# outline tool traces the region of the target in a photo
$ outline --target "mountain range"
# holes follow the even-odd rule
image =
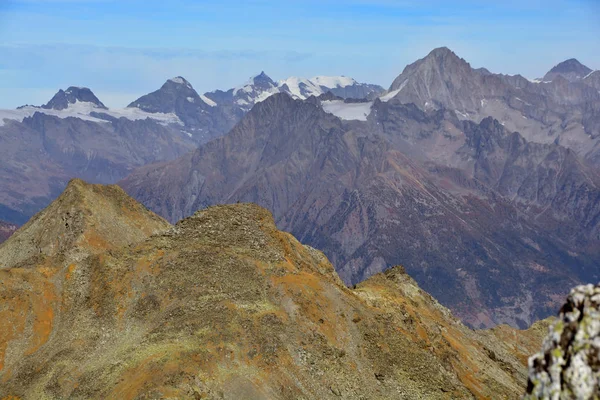
[[[312,80],[289,78],[280,88],[263,72],[242,87],[225,92],[217,91],[199,95],[188,81],[181,77],[170,78],[156,91],[141,97],[123,109],[107,108],[89,88],[71,87],[59,91],[47,104],[40,106],[24,106],[14,110],[0,110],[0,156],[3,161],[0,166],[0,219],[22,224],[38,211],[50,203],[65,187],[70,178],[77,177],[98,183],[113,183],[129,174],[134,168],[155,162],[172,160],[194,149],[197,145],[224,134],[232,128],[255,103],[278,91],[290,92],[290,86],[301,99],[308,93],[321,93],[330,90],[343,95],[372,95],[382,92],[382,88],[374,85],[360,84],[352,79],[343,77],[317,77]],[[290,81],[297,82],[296,86],[291,86]]]
[[[344,77],[289,78],[276,83],[263,72],[238,88],[199,95],[184,77],[171,78],[158,90],[135,100],[125,109],[108,109],[89,89],[72,87],[60,92],[43,107],[28,106],[1,112],[0,149],[4,161],[0,166],[0,218],[22,224],[59,194],[73,175],[93,182],[112,183],[124,178],[119,184],[138,200],[173,223],[205,207],[221,203],[254,202],[271,211],[279,228],[324,251],[346,284],[351,286],[400,263],[418,283],[472,327],[490,327],[503,322],[523,328],[553,312],[571,285],[598,279],[600,227],[599,172],[600,94],[596,85],[598,74],[572,60],[557,65],[541,80],[532,81],[475,68],[447,48],[439,48],[404,69],[387,90]]]
[[[278,230],[270,212],[254,204],[237,204],[211,207],[198,212],[173,226],[127,196],[118,186],[93,185],[74,179],[57,199],[0,246],[0,388],[2,399],[67,398],[289,399],[306,398],[333,399],[429,399],[516,398],[524,392],[527,379],[526,357],[539,348],[550,321],[542,321],[523,332],[504,325],[490,330],[472,331],[423,290],[398,266],[349,289],[341,281],[325,256],[319,251],[300,243],[291,235]]]
[[[600,74],[573,58],[559,64],[535,81],[476,68],[447,48],[439,48],[404,68],[387,89],[341,76],[272,80],[263,72],[238,87],[199,94],[185,78],[178,76],[121,109],[109,108],[90,89],[74,86],[58,92],[47,104],[0,111],[0,383],[0,399],[78,398],[305,399],[511,399],[560,391],[566,396],[589,392],[598,366],[595,346],[598,286],[581,285],[563,301],[572,286],[600,280]]]
[[[521,77],[509,77],[475,69],[445,47],[406,67],[385,94],[372,101],[339,98],[330,93],[300,101],[284,93],[273,95],[255,106],[229,133],[173,161],[140,168],[120,183],[130,195],[173,222],[209,205],[252,201],[272,211],[279,228],[290,232],[308,244],[324,251],[346,284],[353,285],[396,264],[402,264],[418,284],[474,327],[489,327],[501,323],[524,327],[553,313],[571,285],[598,279],[600,227],[600,178],[597,162],[598,136],[583,134],[600,128],[592,111],[598,104],[599,92],[581,81],[569,82],[561,76],[549,83],[532,83]],[[531,130],[512,130],[523,120],[532,120]],[[517,94],[531,104],[523,108],[515,98]],[[494,119],[494,109],[504,117]]]

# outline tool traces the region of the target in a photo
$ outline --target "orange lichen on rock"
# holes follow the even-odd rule
[[[74,272],[77,267],[76,264],[70,264],[67,269],[67,271],[65,275],[65,280],[68,281],[71,279]]]
[[[48,341],[53,328],[54,315],[53,306],[57,299],[53,285],[50,283],[45,283],[41,289],[41,293],[39,293],[37,301],[33,301],[32,308],[33,316],[34,320],[33,325],[33,336],[31,346],[25,351],[25,355],[29,355],[35,352]]]
[[[4,360],[7,348],[11,345],[12,341],[18,339],[27,346],[23,350],[23,355],[29,355],[35,352],[48,341],[53,329],[54,313],[53,309],[57,300],[54,284],[48,280],[46,274],[35,269],[28,270],[24,269],[10,269],[8,270],[0,270],[0,279],[3,283],[0,287],[0,297],[2,301],[0,307],[0,318],[3,322],[0,326],[0,372],[4,365]]]
[[[18,338],[24,331],[26,321],[25,317],[29,308],[26,300],[16,296],[12,299],[7,298],[3,293],[2,298],[2,305],[0,311],[0,320],[3,322],[0,325],[0,372],[3,371],[5,354],[8,346],[12,340]]]

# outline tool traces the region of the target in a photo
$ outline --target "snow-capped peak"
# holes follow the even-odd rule
[[[340,89],[348,87],[361,85],[357,81],[352,78],[344,76],[316,76],[309,79],[297,77],[292,77],[279,81],[278,85],[281,91],[286,91],[293,97],[301,99],[305,99],[311,96],[318,96],[334,89]]]
[[[45,109],[49,109],[62,110],[68,108],[71,104],[80,103],[88,103],[93,105],[98,108],[107,109],[104,105],[94,94],[89,88],[71,86],[64,90],[59,90],[48,103],[41,107]]]
[[[69,94],[76,90],[80,91],[83,90],[88,91],[92,91],[87,87],[76,86],[72,86],[65,90],[65,93]]]
[[[311,96],[318,96],[324,93],[320,85],[316,84],[310,80],[305,78],[293,77],[289,77],[289,78],[279,81],[278,84],[280,91],[287,92],[293,97],[301,99],[305,99]]]
[[[310,79],[294,76],[275,82],[263,72],[257,75],[250,78],[246,83],[227,92],[218,91],[206,93],[208,102],[203,98],[207,104],[231,101],[244,110],[248,111],[256,104],[277,93],[285,93],[296,99],[304,100],[312,96],[318,97],[331,91],[334,95],[342,97],[365,98],[369,95],[371,99],[384,90],[376,85],[362,84],[349,77],[343,76],[316,76]]]
[[[185,79],[179,76],[169,79],[169,81],[170,81],[177,84],[184,84],[186,83]]]
[[[170,82],[178,85],[182,85],[188,88],[188,89],[192,89],[192,87],[190,83],[184,78],[180,76],[178,76],[168,80],[168,82]]]
[[[248,79],[246,83],[233,89],[233,96],[235,96],[241,91],[247,93],[270,91],[277,86],[273,80],[261,70],[261,73],[257,75],[253,76]]]

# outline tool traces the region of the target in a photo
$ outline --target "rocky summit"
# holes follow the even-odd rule
[[[79,103],[88,103],[94,107],[101,109],[106,109],[105,105],[101,102],[89,88],[77,87],[72,86],[65,90],[60,89],[47,104],[40,106],[44,109],[61,110],[67,109],[71,105]]]
[[[270,213],[257,205],[243,203],[206,208],[172,226],[137,203],[117,187],[93,185],[73,180],[62,195],[0,246],[0,398],[20,399],[155,398],[202,399],[423,399],[516,399],[526,386],[526,357],[539,347],[548,323],[543,321],[522,332],[504,325],[484,332],[470,330],[422,289],[399,266],[374,276],[350,290],[341,281],[323,253],[300,243],[292,235],[278,230]]]
[[[582,64],[576,59],[569,59],[558,64],[549,71],[542,79],[544,81],[551,81],[555,79],[560,76],[572,82],[582,79],[592,72],[592,70],[586,66]]]
[[[600,397],[600,285],[588,285],[580,285],[572,290],[561,310],[558,319],[552,325],[548,335],[544,341],[542,351],[529,359],[529,376],[526,399],[596,399]]]

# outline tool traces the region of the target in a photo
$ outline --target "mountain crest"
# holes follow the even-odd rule
[[[438,58],[443,57],[454,57],[459,58],[452,50],[445,46],[441,46],[443,47],[436,48],[431,51],[426,58],[429,57],[434,57]]]
[[[64,260],[60,253],[1,272],[0,377],[2,395],[11,398],[152,398],[168,396],[174,398],[276,399],[307,398],[329,399],[398,398],[398,394],[407,394],[406,398],[517,398],[525,384],[525,366],[522,361],[541,341],[536,331],[517,331],[504,326],[502,335],[468,329],[424,291],[399,267],[377,276],[351,289],[344,286],[323,253],[298,241],[293,235],[277,230],[272,213],[254,204],[241,203],[207,208],[186,219],[164,234],[77,260]],[[105,189],[77,181],[68,186],[70,193],[58,201],[105,192]],[[96,220],[97,240],[110,241],[119,228],[109,219]],[[52,219],[38,226],[48,236],[59,234]],[[142,215],[129,213],[119,220],[135,224]],[[81,243],[72,243],[71,252],[76,252]],[[85,208],[78,212],[87,220]],[[54,211],[65,211],[64,204]]]
[[[165,84],[166,85],[173,84],[178,85],[182,85],[189,89],[193,89],[192,85],[184,78],[180,76],[178,76],[168,80]]]
[[[256,88],[260,90],[268,90],[273,88],[276,87],[276,83],[263,71],[261,71],[261,73],[253,78],[253,83]]]
[[[262,70],[261,73],[250,78],[247,83],[241,86],[234,89],[232,93],[234,97],[241,97],[245,99],[242,100],[253,100],[250,98],[245,98],[247,97],[259,96],[261,92],[270,91],[276,90],[277,84]]]
[[[263,71],[261,71],[261,73],[255,76],[253,79],[254,82],[267,82],[274,83],[274,81]]]
[[[113,185],[106,186],[89,184],[79,179],[72,179],[61,195],[48,207],[36,215],[16,233],[0,246],[0,268],[10,268],[37,256],[53,256],[61,254],[68,258],[79,258],[86,254],[93,254],[140,240],[154,233],[168,229],[170,225],[164,220],[148,210],[127,195],[119,186]],[[76,249],[77,253],[71,253],[71,249]]]
[[[549,72],[569,72],[581,70],[586,71],[588,73],[592,71],[591,69],[581,63],[575,58],[571,58],[560,63],[553,67]]]
[[[196,110],[199,105],[204,104],[197,92],[193,88],[191,84],[183,77],[178,76],[168,80],[157,90],[141,97],[128,105],[129,108],[134,107],[139,108],[145,111],[153,113],[168,113],[175,112],[181,119],[182,114],[187,114],[188,109],[192,109]],[[182,109],[186,109],[185,113]]]
[[[457,65],[468,66],[470,67],[469,63],[462,58],[457,55],[457,54],[447,47],[440,47],[434,49],[425,57],[421,60],[417,61],[417,64],[419,61],[430,62],[429,66],[434,65],[439,68],[445,65]]]
[[[433,50],[425,57],[405,67],[402,73],[393,82],[383,101],[399,96],[403,103],[413,102],[423,109],[438,108],[442,107],[459,110],[471,110],[477,107],[479,100],[474,101],[472,97],[474,92],[478,91],[477,86],[485,75],[471,68],[470,64],[445,46]]]
[[[582,64],[575,58],[571,58],[556,65],[544,76],[543,81],[551,81],[555,79],[560,76],[566,79],[571,82],[577,81],[582,79],[592,72],[593,70]]]
[[[45,109],[62,110],[67,109],[71,104],[82,103],[91,103],[99,108],[106,109],[106,107],[94,94],[89,88],[72,86],[64,90],[60,89],[47,104],[41,106]]]

